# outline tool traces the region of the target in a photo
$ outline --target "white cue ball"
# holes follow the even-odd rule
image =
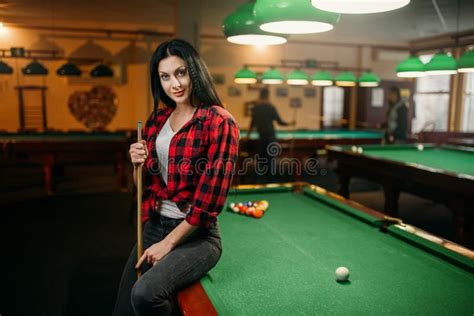
[[[340,267],[336,269],[336,280],[340,282],[343,282],[348,280],[349,276],[349,270],[345,267]]]
[[[417,147],[418,150],[421,151],[425,148],[424,147],[422,144],[418,144]]]
[[[358,147],[357,149],[357,153],[362,154],[363,152],[363,148],[362,147]]]
[[[352,152],[357,152],[357,147],[356,146],[352,146],[352,148],[351,146]]]

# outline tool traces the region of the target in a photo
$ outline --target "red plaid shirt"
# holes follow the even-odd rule
[[[185,219],[189,224],[208,228],[210,224],[216,221],[217,216],[223,208],[231,182],[238,153],[239,133],[239,128],[235,120],[230,113],[221,107],[201,105],[195,112],[191,120],[184,125],[172,138],[169,149],[168,180],[167,186],[160,175],[159,162],[156,151],[156,137],[173,111],[170,107],[152,113],[143,130],[143,138],[146,142],[149,155],[144,164],[144,178],[142,201],[142,222],[148,220],[149,214],[158,208],[161,200],[170,200],[176,203],[182,212],[187,212]]]

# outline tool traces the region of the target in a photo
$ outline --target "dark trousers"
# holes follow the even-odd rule
[[[264,138],[260,138],[258,142],[258,146],[257,167],[256,172],[257,174],[256,183],[270,183],[275,182],[275,169],[277,161],[277,158],[281,152],[280,146],[273,137],[268,137]]]
[[[178,291],[197,281],[216,265],[220,257],[222,250],[218,224],[214,223],[210,229],[198,228],[166,256],[153,266],[148,265],[146,261],[142,265],[142,275],[137,281],[135,268],[136,260],[136,245],[133,249],[124,269],[118,291],[116,303],[113,314],[114,316],[131,315],[141,316],[148,315],[172,315],[176,310],[175,298]],[[164,239],[182,220],[177,220],[155,215],[145,223],[143,233],[143,245],[144,249]]]

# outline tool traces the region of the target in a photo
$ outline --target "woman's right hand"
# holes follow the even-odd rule
[[[148,156],[148,151],[146,146],[146,142],[142,139],[141,142],[134,143],[130,145],[130,149],[129,152],[131,159],[132,164],[136,167],[144,163],[146,159]]]

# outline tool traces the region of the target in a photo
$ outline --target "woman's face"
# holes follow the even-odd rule
[[[188,71],[186,62],[178,56],[170,56],[161,60],[158,65],[158,71],[162,87],[168,97],[178,104],[190,104],[190,98],[192,90],[192,83]]]

